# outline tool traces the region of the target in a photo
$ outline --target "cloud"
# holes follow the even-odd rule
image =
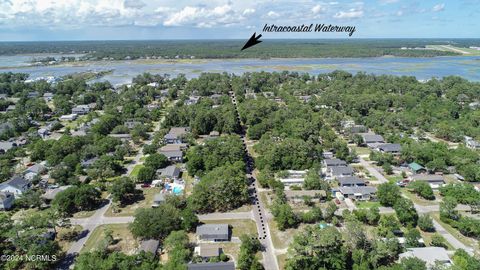
[[[236,24],[245,19],[240,12],[235,12],[230,4],[225,4],[227,5],[218,6],[211,8],[192,6],[187,6],[180,10],[181,11],[171,13],[163,23],[164,26],[191,26],[201,28],[211,28],[215,26],[223,26],[228,27]],[[252,12],[250,9],[247,13]]]
[[[317,5],[313,7],[312,10],[313,13],[316,14],[320,13],[325,11],[327,9],[323,6],[321,5]]]
[[[336,13],[333,17],[339,19],[352,19],[359,18],[363,17],[364,13],[363,10],[355,9],[354,8],[347,11],[340,11]]]
[[[446,4],[443,3],[435,5],[432,9],[433,12],[439,12],[444,10],[445,9],[445,5]]]
[[[399,2],[399,0],[380,0],[378,1],[382,4],[390,4]]]
[[[269,11],[267,14],[267,17],[272,18],[278,18],[280,16],[277,12],[273,11]]]
[[[246,16],[250,15],[254,13],[255,13],[255,9],[249,8],[248,8],[244,10],[242,14]]]

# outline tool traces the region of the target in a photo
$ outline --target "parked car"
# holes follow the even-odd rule
[[[140,186],[143,188],[149,188],[151,185],[147,183],[145,183]]]

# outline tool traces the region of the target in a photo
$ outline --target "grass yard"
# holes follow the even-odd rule
[[[97,210],[91,210],[89,211],[81,211],[74,214],[73,215],[74,218],[87,218],[92,216],[96,211]]]
[[[354,151],[355,150],[358,155],[369,155],[371,151],[368,147],[364,147],[355,146],[351,147]]]
[[[277,255],[277,259],[279,267],[279,269],[285,269],[285,266],[287,258],[287,254],[279,254],[281,255]]]
[[[289,245],[293,240],[294,235],[302,230],[306,226],[308,226],[306,224],[302,224],[295,228],[286,229],[285,231],[280,231],[277,226],[276,224],[273,220],[269,220],[268,223],[270,230],[273,244],[275,249],[281,249],[288,248]]]
[[[86,242],[84,247],[82,248],[81,253],[91,251],[100,247],[105,236],[104,232],[107,228],[113,231],[114,244],[109,246],[110,249],[123,252],[129,255],[131,255],[135,253],[138,246],[138,242],[133,236],[128,228],[128,224],[108,224],[106,225],[102,225],[96,228],[92,233],[92,234]]]
[[[232,226],[232,236],[235,237],[239,237],[244,234],[249,234],[258,235],[256,225],[254,221],[252,220],[243,219],[239,219],[237,220],[233,219],[231,220],[216,220],[202,221],[203,223],[208,224],[228,224]]]
[[[426,246],[431,246],[432,236],[436,233],[434,232],[425,232],[419,229],[419,230],[424,241]],[[448,241],[445,240],[445,244],[446,244],[448,250],[454,250],[454,248],[450,245]]]
[[[357,208],[364,208],[379,207],[381,206],[379,202],[375,201],[355,201],[355,206],[356,204]]]
[[[144,195],[144,199],[131,204],[124,207],[118,207],[118,205],[116,209],[120,211],[116,213],[113,212],[113,205],[110,206],[107,210],[105,214],[105,216],[115,217],[116,216],[132,216],[134,215],[136,210],[142,208],[150,208],[153,202],[154,196],[154,195],[158,193],[161,189],[157,187],[152,187],[148,188],[142,189]]]
[[[418,196],[410,191],[406,188],[401,188],[401,190],[402,194],[403,194],[410,199],[415,203],[423,206],[436,205],[438,204],[438,202],[434,200],[427,200],[423,198]]]
[[[137,179],[140,169],[144,167],[144,165],[138,164],[140,165],[135,165],[133,169],[130,174],[130,177],[134,178],[132,179]]]

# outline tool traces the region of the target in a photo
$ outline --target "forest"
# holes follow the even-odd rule
[[[269,58],[273,57],[282,58],[325,57],[378,57],[388,55],[407,57],[427,57],[451,55],[458,55],[453,52],[430,50],[400,50],[401,47],[424,47],[431,44],[454,44],[461,47],[475,44],[479,40],[471,39],[456,39],[452,40],[442,39],[344,39],[330,40],[326,39],[280,40],[267,40],[261,44],[247,50],[240,51],[246,40],[198,40],[192,41],[158,40],[128,41],[80,41],[42,42],[8,42],[0,44],[0,55],[7,55],[33,53],[68,53],[85,54],[82,60],[100,60],[104,58],[111,58],[116,60],[144,58],[149,57],[174,58],[189,58],[193,56],[197,58]]]

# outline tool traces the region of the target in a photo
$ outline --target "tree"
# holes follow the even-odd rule
[[[402,258],[401,262],[400,260],[400,265],[402,270],[427,270],[426,263],[423,261],[415,257],[410,257],[406,258]]]
[[[304,180],[303,187],[308,190],[329,190],[329,184],[325,181],[321,179],[317,169],[315,168],[311,168],[308,172]]]
[[[441,235],[437,233],[433,234],[432,236],[430,245],[433,246],[438,247],[442,247],[447,248],[447,246],[445,238]]]
[[[144,165],[147,167],[151,167],[156,170],[162,168],[166,167],[169,163],[168,159],[165,155],[158,153],[152,153],[154,154],[150,154],[145,160]]]
[[[389,175],[393,174],[393,169],[390,163],[384,163],[382,166],[383,169],[386,174]]]
[[[413,227],[415,227],[417,224],[418,219],[418,215],[414,206],[413,202],[408,199],[404,198],[399,198],[396,202],[393,208],[394,208],[395,211],[399,221],[404,225],[409,225]]]
[[[261,250],[262,245],[258,239],[252,235],[245,234],[240,237],[241,243],[239,255],[237,268],[241,270],[259,269],[258,266],[258,258],[254,257],[256,253]]]
[[[427,232],[431,232],[435,231],[435,227],[434,227],[432,218],[427,214],[422,214],[418,219],[418,225],[421,230]]]
[[[21,197],[18,198],[14,201],[16,206],[18,206],[22,208],[34,208],[39,207],[42,205],[41,192],[37,190],[38,191],[32,190],[28,190],[23,193]]]
[[[156,171],[154,168],[150,167],[142,167],[139,171],[137,177],[137,181],[140,182],[146,183],[151,181],[154,179],[156,172]]]
[[[325,207],[324,217],[326,221],[330,222],[334,216],[338,208],[336,204],[332,201],[330,201],[327,205],[326,209]]]
[[[377,191],[377,197],[380,203],[384,206],[393,206],[396,202],[401,196],[399,187],[393,183],[384,183],[380,185],[379,184]]]
[[[421,235],[419,231],[415,228],[410,228],[405,235],[405,243],[406,247],[419,247],[420,245],[419,239],[421,239]]]
[[[163,204],[156,208],[146,209],[142,208],[137,211],[134,216],[134,221],[130,225],[130,229],[134,237],[148,239],[162,239],[166,237],[172,231],[180,229],[181,225],[180,211],[172,206],[168,204]]]
[[[459,219],[459,215],[457,210],[455,210],[455,209],[457,205],[457,200],[453,197],[447,196],[449,197],[444,197],[442,202],[440,204],[440,216],[442,220],[446,220],[448,223],[448,220],[457,220]]]
[[[418,195],[428,200],[432,200],[436,198],[435,197],[433,191],[431,187],[427,182],[421,181],[413,181],[407,186],[411,189]]]
[[[84,184],[79,186],[73,186],[57,194],[57,195],[52,202],[52,206],[56,209],[61,213],[65,215],[69,215],[74,213],[78,211],[87,210],[92,210],[98,206],[100,199],[101,193],[96,188],[88,184]]]
[[[319,226],[307,226],[304,230],[295,235],[293,240],[289,247],[291,253],[286,263],[285,269],[290,270],[310,270],[319,269],[340,270],[346,268],[346,253],[342,244],[342,236],[335,227],[320,228]]]
[[[115,202],[119,202],[122,204],[126,203],[131,200],[133,196],[135,196],[136,192],[135,183],[128,177],[122,177],[117,180],[114,181],[111,187],[110,191],[112,196],[112,200]]]
[[[379,220],[379,224],[377,228],[378,232],[379,235],[384,237],[389,235],[393,235],[393,232],[396,231],[400,230],[401,225],[395,216],[396,215],[381,215],[380,219]]]

